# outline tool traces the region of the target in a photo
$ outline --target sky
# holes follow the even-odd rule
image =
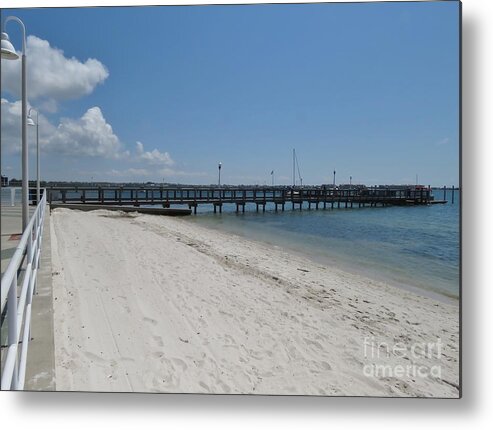
[[[273,170],[275,184],[292,184],[292,151],[295,147],[304,184],[332,183],[335,169],[337,183],[363,183],[368,185],[416,183],[435,186],[459,184],[459,3],[454,1],[437,2],[264,5],[14,9],[2,10],[2,19],[13,14],[24,20],[27,31],[28,104],[39,112],[41,178],[47,180],[133,182],[163,182],[197,184],[218,183],[218,162],[222,163],[221,182],[228,184],[271,184]],[[1,174],[20,178],[20,61],[1,60]],[[35,178],[35,127],[29,127],[30,177]],[[10,21],[5,28],[18,51],[22,45],[19,27]]]

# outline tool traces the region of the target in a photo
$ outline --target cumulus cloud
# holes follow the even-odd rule
[[[3,154],[17,154],[21,152],[21,101],[10,102],[7,99],[1,98],[1,146]],[[51,124],[49,122],[44,115],[40,114],[39,117],[40,145],[42,146],[46,144],[48,137],[52,135],[56,128]],[[28,127],[28,142],[31,147],[33,147],[35,143],[33,138],[31,137],[34,133],[34,127]],[[28,110],[30,107],[28,104]]]
[[[163,164],[169,166],[173,165],[174,162],[168,152],[161,152],[157,149],[150,151],[145,151],[144,146],[141,142],[136,142],[136,151],[137,159],[147,162],[150,164]]]
[[[84,63],[73,57],[69,58],[65,56],[63,51],[50,45],[47,41],[31,35],[27,39],[26,53],[27,57],[27,84],[28,96],[31,100],[44,98],[48,100],[53,111],[55,101],[74,99],[91,93],[97,85],[102,83],[109,75],[107,68],[98,60],[89,57]],[[2,64],[1,84],[3,89],[16,96],[20,96],[21,85],[20,78],[21,60],[11,61],[4,60]]]
[[[1,101],[1,142],[2,152],[13,153],[20,151],[21,125],[21,105],[20,101],[11,103],[7,100],[2,98]]]
[[[118,162],[111,170],[106,171],[107,177],[135,179],[188,178],[207,176],[204,172],[188,172],[174,168],[175,163],[168,152],[163,152],[156,149],[147,152],[142,142],[137,142],[133,152],[126,150],[110,124],[106,120],[99,107],[91,107],[79,118],[62,118],[57,126],[53,125],[43,114],[39,115],[40,144],[43,154],[57,157],[61,155],[77,157],[82,164],[87,163],[89,158],[98,159],[114,160]],[[21,150],[21,101],[11,102],[3,98],[1,102],[1,139],[2,155],[19,154]],[[35,127],[28,127],[28,141],[31,149],[35,149]]]
[[[44,153],[51,153],[78,156],[96,157],[121,160],[130,159],[130,152],[124,149],[122,144],[110,125],[104,117],[100,107],[92,107],[86,111],[82,117],[74,119],[70,118],[62,118],[56,128],[43,114],[39,114],[40,145]],[[21,101],[10,102],[2,97],[1,102],[1,145],[3,154],[18,154],[21,150]],[[34,134],[34,127],[28,127],[28,141],[32,149],[35,145]]]
[[[46,149],[48,150],[70,155],[77,155],[94,157],[115,158],[122,158],[126,153],[122,151],[122,146],[120,140],[114,133],[111,125],[107,123],[99,107],[91,107],[80,119],[75,119],[63,118],[58,126],[46,143]]]

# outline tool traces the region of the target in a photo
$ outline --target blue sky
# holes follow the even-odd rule
[[[439,186],[459,183],[459,3],[452,2],[398,3],[109,8],[9,10],[1,18],[14,13],[26,23],[29,39],[29,104],[40,109],[41,119],[43,178],[57,180],[159,181],[209,184],[217,181],[217,161],[223,162],[222,177],[224,183],[270,184],[270,171],[274,170],[276,184],[292,184],[291,149],[296,148],[304,184],[332,183],[332,170],[337,169],[337,182],[367,183],[414,183],[416,173],[421,183]],[[2,59],[2,174],[20,177],[18,106],[18,76],[12,66]],[[20,49],[19,31],[12,22],[6,28],[15,46]]]

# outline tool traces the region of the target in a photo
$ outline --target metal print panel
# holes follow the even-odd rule
[[[71,8],[2,9],[1,70],[1,269],[1,389],[7,390],[457,398],[461,396],[460,353],[460,42],[461,4],[455,1],[399,2]]]

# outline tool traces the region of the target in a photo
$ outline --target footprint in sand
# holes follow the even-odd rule
[[[83,351],[82,354],[87,358],[97,363],[106,363],[106,360],[95,354],[91,352],[85,351]]]
[[[228,385],[221,381],[218,381],[218,385],[220,386],[224,393],[229,393],[231,392],[231,388]]]
[[[210,393],[211,391],[210,387],[208,385],[201,381],[200,383],[199,381],[199,385],[207,392]]]
[[[164,345],[164,343],[161,336],[153,336],[152,335],[153,339],[159,347],[163,347]]]
[[[234,347],[238,348],[237,344],[233,337],[229,335],[226,334],[224,337],[224,338],[226,342],[224,346],[227,347]]]
[[[187,368],[188,367],[184,361],[178,358],[172,358],[172,360],[171,360],[173,363],[174,364],[182,369],[182,371],[185,371]]]
[[[304,338],[305,343],[309,344],[307,345],[312,345],[316,347],[317,349],[322,350],[323,348],[321,344],[319,342],[311,340],[307,338]]]
[[[143,320],[153,325],[154,326],[156,326],[158,324],[157,320],[151,318],[145,317],[144,316]]]

